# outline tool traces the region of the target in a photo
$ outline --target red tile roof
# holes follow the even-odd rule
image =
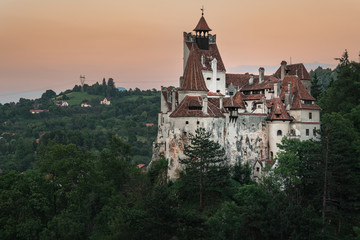
[[[280,98],[273,98],[271,101],[272,106],[269,114],[268,117],[269,120],[274,120],[291,121],[293,120],[288,113],[285,108]]]
[[[227,72],[226,77],[226,88],[231,82],[235,88],[236,89],[240,89],[245,86],[249,82],[250,76],[249,74],[228,74]]]
[[[223,99],[223,106],[226,108],[230,108],[228,107],[235,108],[239,108],[244,109],[245,107],[243,103],[241,101],[241,104],[240,104],[236,101],[234,97],[228,97]]]
[[[244,95],[242,96],[243,100],[258,100],[266,96],[263,94],[253,94],[251,95]]]
[[[288,84],[291,83],[292,87],[292,93],[293,99],[291,108],[292,110],[299,109],[301,109],[321,110],[321,108],[316,104],[306,104],[302,102],[306,100],[315,102],[315,98],[311,96],[304,86],[299,78],[300,77],[292,76],[285,76],[283,80],[283,85],[282,90],[280,94],[280,97],[283,101],[285,98],[285,94],[288,90]]]
[[[193,44],[192,42],[186,42],[188,49],[192,49],[193,46],[196,51],[196,55],[197,54],[196,58],[202,70],[207,70],[212,71],[211,64],[211,62],[215,57],[217,61],[217,70],[219,71],[223,71],[225,72],[226,70],[219,51],[216,44],[209,44],[209,50],[205,50],[201,49],[198,48],[197,44]],[[205,58],[205,65],[204,67],[201,63],[201,58],[203,54]],[[186,37],[185,34],[187,33],[184,33],[184,38]]]
[[[202,16],[199,21],[197,25],[193,31],[211,31],[211,30],[208,25],[204,17]]]
[[[233,97],[236,102],[240,105],[242,109],[245,109],[245,106],[243,102],[243,97],[244,95],[240,92],[236,92],[236,93]]]
[[[274,87],[274,83],[278,82],[279,80],[276,78],[272,76],[265,76],[263,82],[259,83],[259,78],[258,76],[254,76],[254,79],[253,84],[251,84],[247,83],[241,90],[242,91],[261,90],[268,89],[273,89]],[[250,79],[250,74],[249,77]]]
[[[146,164],[139,164],[136,166],[140,169],[147,167],[146,166]]]
[[[220,110],[212,101],[217,100],[219,99],[209,99],[208,104],[207,114],[203,113],[203,111],[201,110],[191,110],[190,111],[189,106],[196,107],[202,107],[202,97],[198,96],[186,96],[175,110],[170,116],[171,117],[221,117],[225,117],[223,113]]]
[[[284,68],[288,71],[287,75],[291,75],[296,76],[296,75],[301,79],[307,80],[311,80],[311,78],[308,72],[305,67],[302,63],[296,63],[298,64],[294,64],[286,65],[286,68]],[[281,76],[281,67],[279,67],[279,69],[275,72],[274,76],[278,78],[282,77]]]
[[[190,54],[188,58],[184,73],[184,79],[183,83],[181,87],[182,90],[201,91],[208,91],[201,70],[200,64],[197,58],[196,50],[194,48],[195,43],[190,51]]]

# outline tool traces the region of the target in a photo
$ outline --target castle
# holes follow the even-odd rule
[[[259,68],[259,75],[247,74],[241,74],[227,73],[216,43],[216,36],[209,33],[211,31],[202,13],[201,18],[192,33],[183,33],[184,54],[183,63],[184,69],[178,88],[168,87],[161,87],[161,110],[158,116],[158,134],[153,147],[153,161],[163,155],[168,161],[168,178],[172,180],[177,178],[182,167],[178,158],[184,158],[183,150],[188,141],[188,136],[201,126],[211,133],[212,140],[217,141],[224,148],[230,165],[248,162],[253,169],[253,175],[255,179],[260,177],[267,163],[272,163],[279,149],[277,145],[284,136],[304,140],[316,138],[316,130],[320,128],[320,107],[315,104],[315,99],[310,95],[311,78],[303,63],[288,65],[284,60],[276,72],[271,75],[265,75],[265,68]]]

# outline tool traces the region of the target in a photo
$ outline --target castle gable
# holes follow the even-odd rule
[[[271,110],[268,116],[268,120],[274,121],[273,120],[291,121],[293,120],[288,113],[285,108],[280,98],[273,98],[270,102],[271,106]]]
[[[184,73],[184,81],[181,87],[181,90],[200,91],[208,91],[204,80],[203,75],[200,69],[199,63],[197,59],[197,56],[196,51],[193,46],[190,52],[190,53]]]
[[[285,68],[286,75],[298,76],[301,80],[311,80],[311,78],[308,72],[305,67],[302,63],[296,63],[298,64],[294,64],[286,65]],[[274,76],[278,78],[282,77],[281,76],[281,67],[279,67],[279,69],[275,72]]]
[[[202,97],[198,96],[186,96],[175,110],[170,116],[171,117],[219,117],[224,118],[225,116],[215,104],[211,101],[208,102],[207,111],[205,114],[202,108],[203,106],[203,101]]]

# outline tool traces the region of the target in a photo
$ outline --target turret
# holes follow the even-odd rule
[[[200,49],[205,50],[209,50],[209,31],[211,31],[202,13],[202,16],[199,21],[197,25],[194,30],[196,33],[196,42],[199,48]]]

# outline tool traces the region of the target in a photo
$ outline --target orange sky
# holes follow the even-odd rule
[[[360,0],[304,0],[300,1],[284,0],[228,0],[224,1],[208,0],[184,0],[180,1],[158,0],[135,0],[129,1],[107,0],[0,0],[0,102],[12,101],[19,96],[39,95],[47,89],[52,89],[58,92],[70,88],[79,83],[79,74],[86,74],[86,83],[92,84],[97,81],[101,82],[103,77],[114,78],[116,86],[146,89],[151,88],[158,88],[162,85],[178,85],[178,79],[182,72],[182,33],[192,31],[201,16],[200,7],[205,5],[205,17],[214,34],[217,34],[217,43],[226,67],[228,71],[251,71],[261,66],[268,70],[267,74],[273,73],[273,69],[283,60],[298,62],[336,65],[335,57],[339,57],[346,48],[349,52],[350,58],[357,61],[360,48],[360,31],[358,25],[360,18]]]

